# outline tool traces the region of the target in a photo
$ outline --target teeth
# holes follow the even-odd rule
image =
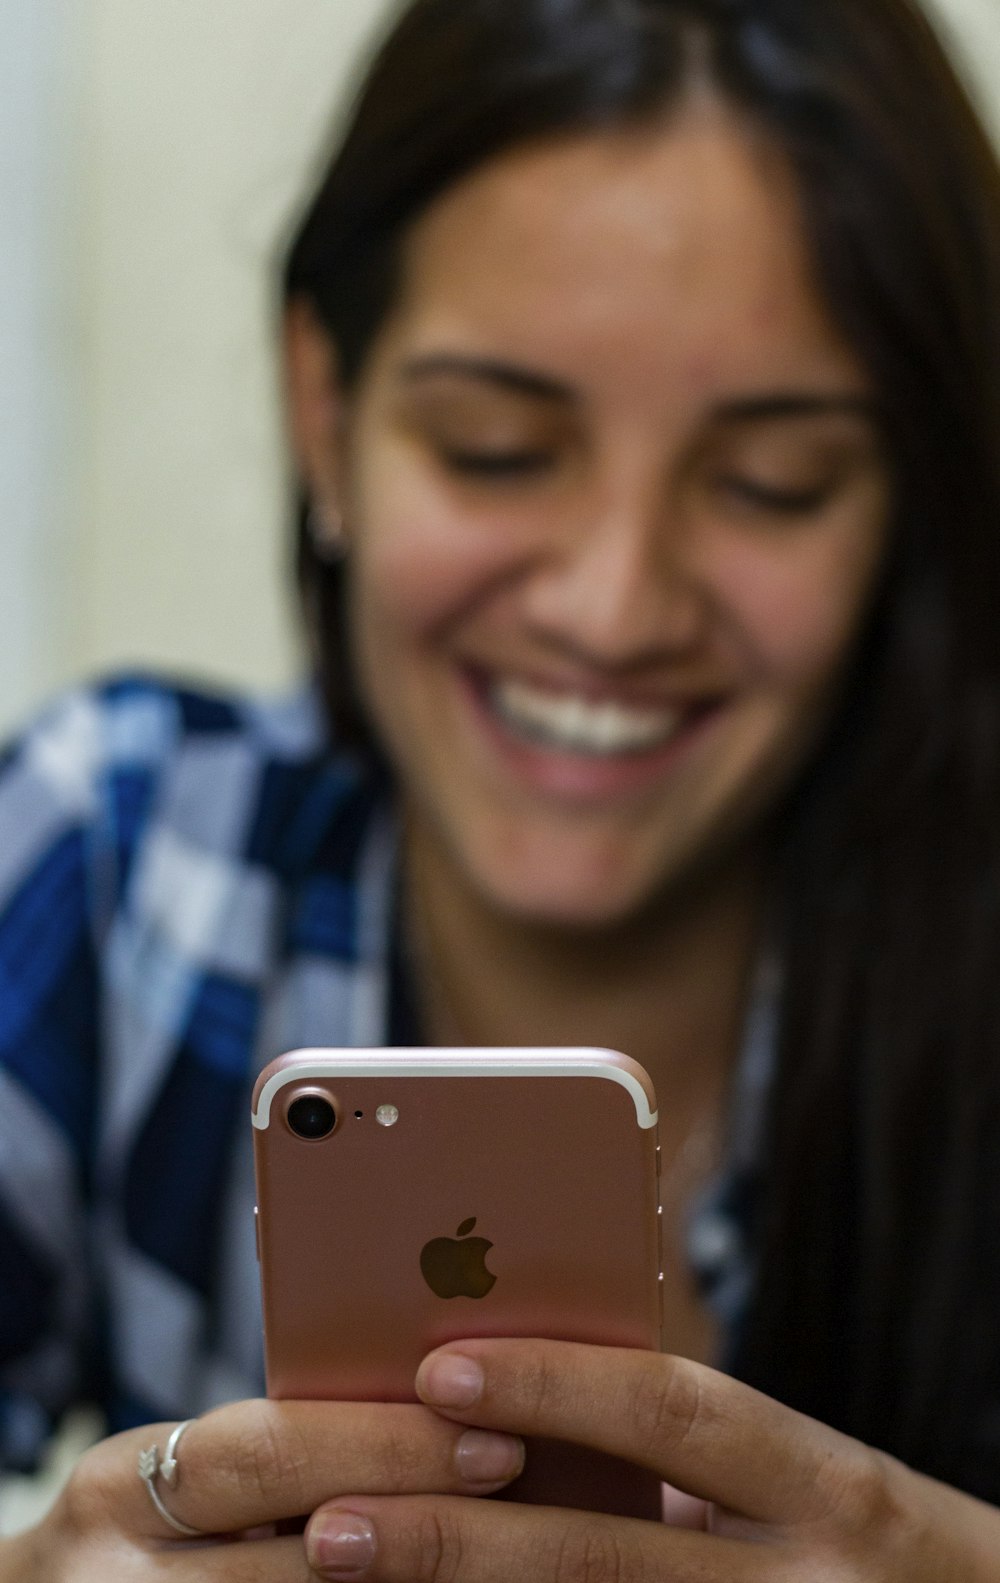
[[[644,750],[663,744],[676,734],[684,718],[680,710],[630,708],[611,702],[594,703],[578,695],[558,695],[538,690],[520,681],[507,680],[495,682],[491,694],[492,703],[505,722],[521,734],[536,741],[567,750],[599,756],[607,756]]]

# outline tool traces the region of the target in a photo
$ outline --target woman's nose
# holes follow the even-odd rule
[[[566,534],[533,573],[523,591],[522,613],[538,633],[571,646],[604,667],[619,668],[695,650],[705,633],[710,613],[710,597],[694,565],[688,533],[680,518],[659,502],[644,509],[633,503],[624,503]]]

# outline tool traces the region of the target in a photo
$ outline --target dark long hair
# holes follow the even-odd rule
[[[719,94],[783,147],[798,177],[805,224],[830,309],[871,374],[881,399],[896,485],[896,524],[882,586],[844,704],[821,751],[782,808],[780,941],[786,969],[777,1075],[753,1233],[759,1273],[735,1368],[757,1386],[950,1482],[1000,1500],[1000,366],[1000,176],[994,154],[930,28],[911,0],[415,0],[389,35],[360,94],[346,137],[290,249],[286,294],[309,299],[335,342],[349,388],[396,294],[408,227],[457,178],[518,143],[574,131],[639,124],[681,103],[693,70],[707,71]],[[350,685],[343,575],[317,562],[303,536],[299,568],[335,717],[357,734],[365,720]]]

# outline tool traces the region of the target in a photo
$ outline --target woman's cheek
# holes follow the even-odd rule
[[[380,612],[380,618],[415,636],[431,633],[480,608],[513,574],[512,537],[500,523],[456,517],[445,506],[422,506],[400,502],[397,510],[369,516],[358,547],[355,574],[360,582],[361,607]]]
[[[746,554],[732,556],[718,585],[722,606],[729,612],[734,640],[764,672],[791,684],[820,685],[832,679],[846,659],[866,612],[877,561],[865,545],[821,541],[802,545],[781,555]]]

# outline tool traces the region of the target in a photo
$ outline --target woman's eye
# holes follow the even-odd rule
[[[550,452],[526,449],[496,451],[448,448],[442,453],[446,466],[452,471],[467,477],[487,479],[505,479],[523,477],[543,471],[551,464]]]
[[[787,490],[765,485],[753,480],[739,477],[725,477],[719,481],[724,491],[742,503],[763,511],[785,516],[810,515],[817,512],[828,503],[834,493],[834,486],[826,482],[813,488],[797,490]]]

